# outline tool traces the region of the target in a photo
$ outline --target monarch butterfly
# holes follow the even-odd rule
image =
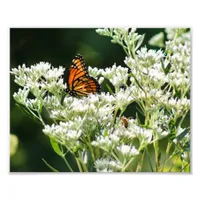
[[[94,77],[89,76],[87,69],[85,65],[85,62],[83,58],[79,53],[72,61],[72,63],[67,71],[67,68],[65,71],[64,83],[68,84],[67,85],[66,92],[67,92],[72,96],[85,96],[91,93],[96,93],[100,92],[100,85]]]

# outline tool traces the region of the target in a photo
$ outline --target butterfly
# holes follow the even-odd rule
[[[94,77],[89,76],[85,63],[83,56],[82,57],[79,53],[72,61],[72,64],[70,65],[68,71],[67,69],[65,70],[64,81],[67,85],[66,92],[67,92],[72,96],[86,96],[91,93],[96,93],[100,92],[100,85]]]

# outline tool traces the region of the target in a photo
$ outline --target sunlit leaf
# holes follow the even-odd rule
[[[137,44],[134,50],[137,51],[138,48],[140,47],[144,40],[145,34],[143,34],[139,39],[137,42]]]
[[[63,155],[63,153],[62,153],[58,144],[53,138],[50,138],[50,143],[53,149],[58,155],[62,157]]]

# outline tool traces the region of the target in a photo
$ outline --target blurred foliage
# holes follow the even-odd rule
[[[10,134],[10,156],[12,156],[16,153],[18,146],[18,139],[16,135],[12,134]]]
[[[41,61],[48,62],[52,64],[55,67],[61,66],[68,67],[76,54],[79,53],[83,55],[87,64],[93,67],[102,68],[109,67],[115,64],[125,66],[123,62],[126,55],[123,50],[119,45],[110,42],[110,38],[101,36],[96,33],[94,29],[79,29],[75,28],[71,29],[23,29],[16,28],[18,29],[10,29],[10,68],[14,68],[25,63],[28,66],[35,64]],[[63,161],[53,150],[50,144],[49,138],[43,134],[41,125],[26,116],[15,104],[13,97],[13,93],[17,91],[19,87],[14,82],[14,77],[10,75],[10,131],[16,134],[18,141],[18,148],[15,154],[10,159],[10,172],[48,172],[52,171],[44,164],[43,159],[50,165],[61,171],[69,171]],[[145,39],[142,46],[146,45],[149,48],[155,49],[157,47],[149,46],[148,42],[150,38],[156,34],[165,30],[163,29],[154,29],[137,29],[137,32],[141,34],[146,33]],[[135,114],[136,112],[134,104],[126,111],[125,116],[135,118]],[[67,160],[71,163],[73,168],[76,169],[75,163],[70,155],[68,155]],[[144,165],[143,171],[149,170],[149,165]],[[166,142],[162,140],[163,144],[162,147],[164,152],[166,146]],[[107,91],[105,85],[102,86],[102,91]]]

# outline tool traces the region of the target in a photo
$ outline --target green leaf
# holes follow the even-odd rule
[[[58,170],[53,167],[49,164],[42,158],[43,162],[54,172],[60,172]]]
[[[111,94],[115,94],[114,93],[108,84],[106,84],[106,85],[108,89]]]
[[[165,33],[161,32],[155,35],[150,39],[148,43],[153,46],[157,47],[164,48],[165,44],[164,43],[164,34]]]
[[[53,149],[59,156],[63,157],[63,153],[62,153],[58,144],[53,138],[50,138],[50,143]]]
[[[143,34],[139,39],[135,48],[134,51],[138,51],[136,50],[140,47],[144,40],[145,34]]]

